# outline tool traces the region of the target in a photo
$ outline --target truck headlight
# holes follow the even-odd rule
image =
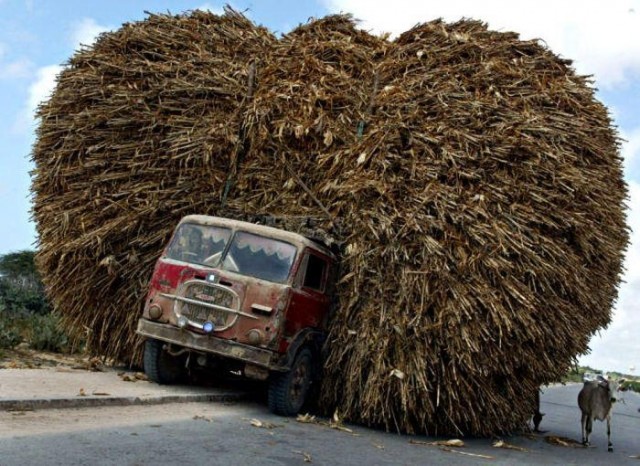
[[[257,329],[252,329],[247,333],[248,340],[250,344],[256,346],[263,342],[264,337],[261,331]]]
[[[149,317],[154,320],[158,320],[163,314],[163,311],[161,307],[157,304],[153,304],[149,307],[148,311]]]

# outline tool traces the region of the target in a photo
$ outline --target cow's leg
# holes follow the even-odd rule
[[[591,416],[592,415],[585,415],[586,419],[585,431],[586,433],[586,441],[582,442],[585,446],[589,446],[590,444],[590,436],[592,432],[593,420]]]
[[[588,445],[587,441],[586,432],[586,427],[587,417],[586,413],[582,412],[581,423],[582,444],[586,446]]]
[[[608,446],[608,450],[609,452],[613,452],[613,448],[612,443],[610,438],[611,430],[611,415],[608,415],[606,421],[607,419],[607,434]]]
[[[540,432],[539,430],[539,426],[544,415],[544,414],[540,412],[540,389],[537,390],[536,406],[536,410],[533,416],[534,432]]]

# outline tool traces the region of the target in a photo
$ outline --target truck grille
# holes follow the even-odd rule
[[[180,294],[189,300],[189,302],[177,301],[177,314],[185,316],[192,324],[201,325],[208,321],[212,322],[215,327],[215,331],[221,331],[227,329],[235,323],[238,317],[236,312],[239,308],[239,301],[237,295],[231,290],[223,286],[209,283],[192,281],[187,283]],[[219,306],[224,309],[214,309],[209,306],[214,305]]]

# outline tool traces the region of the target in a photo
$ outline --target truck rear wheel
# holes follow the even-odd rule
[[[312,381],[313,359],[313,355],[309,349],[303,349],[298,354],[290,370],[283,373],[273,373],[269,384],[268,399],[269,410],[276,414],[284,416],[292,416],[298,413],[305,403],[310,390],[310,386]]]
[[[145,343],[144,358],[144,370],[149,379],[160,384],[174,384],[184,377],[185,371],[183,358],[179,357],[173,356],[163,349],[164,343],[158,340],[152,339],[147,339]]]

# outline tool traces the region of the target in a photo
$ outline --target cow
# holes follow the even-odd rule
[[[590,437],[592,430],[593,420],[607,421],[608,452],[612,452],[613,448],[610,437],[611,429],[611,414],[612,406],[616,399],[617,392],[625,381],[623,378],[617,381],[608,380],[599,375],[596,380],[586,381],[578,396],[578,405],[582,414],[581,420],[582,436],[582,442],[584,446],[590,446]]]

